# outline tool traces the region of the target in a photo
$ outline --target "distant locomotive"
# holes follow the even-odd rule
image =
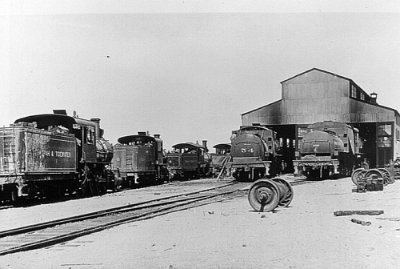
[[[361,155],[360,150],[362,147],[362,141],[359,136],[359,130],[345,123],[329,121],[313,123],[307,127],[308,131],[304,136],[299,144],[299,152],[296,152],[297,159],[293,161],[296,175],[300,173],[310,178],[325,178],[337,176],[348,176],[352,174],[353,169],[361,164]]]
[[[94,195],[105,192],[107,187],[113,187],[113,177],[108,168],[113,155],[112,146],[103,137],[103,131],[99,125],[100,119],[95,118],[90,120],[67,116],[65,111],[59,111],[60,114],[50,114],[34,115],[19,119],[9,126],[0,128],[0,200],[7,200],[16,201],[22,197],[32,198],[41,197],[55,197],[62,196],[67,192],[71,194],[78,192],[84,195]]]
[[[150,184],[161,183],[168,179],[168,173],[164,161],[163,142],[158,134],[151,136],[146,132],[139,132],[138,135],[131,135],[122,137],[118,139],[119,144],[114,145],[114,157],[112,163],[113,169],[116,175],[122,179],[122,184],[131,187],[137,185],[146,185]]]
[[[167,153],[167,167],[171,179],[182,179],[197,178],[210,175],[210,159],[205,139],[202,145],[195,143],[180,143],[173,146],[173,152]]]
[[[228,165],[229,165],[232,171],[232,175],[238,180],[246,180],[253,181],[266,176],[273,176],[280,172],[279,162],[280,158],[279,153],[280,147],[274,131],[265,127],[259,126],[243,126],[238,130],[232,132],[231,143],[231,159]]]
[[[221,171],[226,165],[230,158],[230,155],[231,145],[226,143],[222,143],[214,146],[215,150],[215,153],[211,153],[210,155],[211,159],[211,164],[210,164],[212,171],[212,176],[217,177]],[[227,172],[229,171],[224,171]]]

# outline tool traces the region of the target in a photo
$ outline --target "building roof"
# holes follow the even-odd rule
[[[315,71],[322,72],[348,81],[349,81],[357,87],[367,95],[369,96],[360,86],[351,79],[343,76],[314,67],[308,70],[298,74],[294,76],[280,82],[282,84],[287,82],[290,80],[310,72]],[[265,107],[273,105],[278,103],[282,101],[282,99],[276,101],[249,111],[241,114],[242,116],[253,112]],[[396,116],[400,117],[400,116],[399,112],[395,109],[377,104],[378,103],[374,103],[368,102],[368,104],[369,104],[386,109],[394,111]],[[356,101],[362,102],[364,101],[357,100]]]

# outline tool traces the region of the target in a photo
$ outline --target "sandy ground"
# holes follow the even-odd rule
[[[400,268],[400,182],[385,187],[382,192],[352,193],[352,184],[349,178],[334,181],[324,181],[294,187],[295,196],[290,208],[281,208],[274,213],[264,213],[254,212],[249,205],[246,197],[200,207],[139,222],[134,222],[47,248],[8,255],[0,257],[0,268],[186,268],[381,268]],[[361,216],[357,215],[336,217],[332,212],[342,210],[372,210],[384,210],[384,215],[374,216]],[[372,222],[368,227],[351,222],[352,218]]]
[[[176,181],[166,184],[136,189],[126,190],[118,192],[110,193],[100,196],[79,199],[75,199],[53,203],[41,204],[30,206],[4,209],[0,210],[0,230],[9,229],[57,219],[69,217],[75,215],[84,214],[99,210],[111,208],[156,199],[188,192],[200,190],[230,183],[232,179],[228,179],[216,181],[215,179],[203,179],[196,181]]]

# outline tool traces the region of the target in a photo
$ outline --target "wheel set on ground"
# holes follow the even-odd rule
[[[394,172],[388,169],[384,168],[370,169],[359,168],[354,170],[351,176],[352,181],[358,188],[352,191],[358,192],[373,191],[382,191],[384,186],[391,184],[395,182]]]
[[[285,180],[281,178],[274,178],[272,179],[261,179],[253,183],[249,191],[248,198],[249,202],[253,209],[260,212],[264,212],[273,211],[276,207],[280,206],[287,207],[291,202],[293,198],[293,190],[290,184]]]
[[[386,185],[391,184],[395,182],[394,178],[391,174],[388,169],[384,168],[370,169],[359,168],[355,170],[354,170],[351,176],[351,178],[354,184],[358,186],[359,185],[363,182],[367,181],[369,179],[381,179],[383,180],[383,184]]]

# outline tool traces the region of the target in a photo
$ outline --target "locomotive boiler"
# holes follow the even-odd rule
[[[210,173],[210,158],[206,144],[207,140],[203,140],[203,145],[196,143],[186,142],[188,143],[179,143],[173,146],[173,151],[168,153],[166,157],[167,159],[167,168],[171,179],[181,179],[198,178],[202,176],[208,176]]]
[[[71,194],[79,192],[84,195],[93,195],[104,192],[108,186],[113,185],[113,178],[108,169],[113,153],[111,144],[103,138],[103,131],[100,127],[98,118],[87,120],[76,117],[67,116],[65,111],[61,111],[62,114],[48,114],[34,115],[18,119],[8,127],[0,127],[0,200],[10,200],[15,202],[20,198],[53,197],[62,196],[67,192]]]
[[[138,135],[131,135],[122,137],[118,139],[119,144],[114,146],[113,170],[122,180],[122,184],[130,187],[138,185],[146,185],[158,183],[161,183],[168,179],[168,172],[166,169],[166,165],[164,162],[163,141],[160,139],[160,135],[156,134],[153,136],[149,135],[148,132],[138,132]]]
[[[232,175],[238,180],[254,181],[265,176],[273,176],[279,173],[279,144],[276,138],[276,133],[272,130],[268,128],[260,126],[243,126],[238,130],[232,132],[231,143],[231,158],[229,164],[228,164],[232,171]]]
[[[361,155],[362,141],[359,136],[359,130],[342,122],[325,121],[312,124],[307,127],[307,132],[304,136],[299,144],[299,151],[296,152],[296,158],[293,162],[295,174],[302,174],[310,178],[325,178],[341,176],[350,176],[355,166],[360,166],[361,160]]]

